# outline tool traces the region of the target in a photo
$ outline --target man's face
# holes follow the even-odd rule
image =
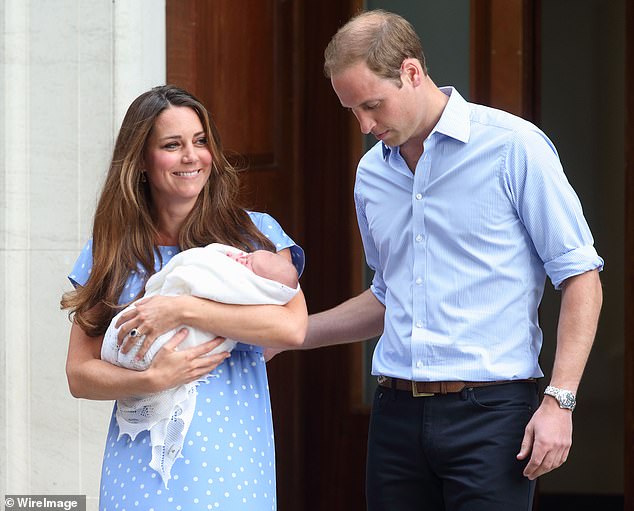
[[[414,93],[414,88],[406,73],[401,74],[403,85],[399,88],[395,81],[379,77],[366,66],[365,62],[359,62],[332,76],[331,83],[342,105],[352,111],[358,120],[362,133],[366,134],[370,133],[389,146],[400,146],[415,135],[420,129],[420,117],[417,112],[423,107],[418,102]]]

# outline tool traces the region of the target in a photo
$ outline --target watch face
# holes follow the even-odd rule
[[[559,396],[559,400],[562,407],[566,408],[570,408],[574,407],[575,401],[574,395],[570,392],[561,392]]]

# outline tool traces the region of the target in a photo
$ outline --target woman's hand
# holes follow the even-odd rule
[[[200,345],[179,351],[177,346],[186,338],[188,331],[184,328],[176,333],[157,353],[150,366],[146,371],[155,387],[155,393],[164,390],[195,381],[203,377],[214,369],[230,356],[230,352],[223,352],[212,355],[206,355],[223,342],[224,338],[218,337]]]
[[[183,325],[179,297],[158,295],[140,300],[134,304],[134,307],[119,318],[115,326],[120,329],[118,335],[118,342],[123,353],[128,353],[139,339],[131,336],[130,332],[135,328],[138,333],[136,337],[141,336],[145,338],[135,358],[140,359],[155,340],[164,333]]]

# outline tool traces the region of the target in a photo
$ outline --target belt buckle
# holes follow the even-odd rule
[[[428,393],[418,392],[416,387],[416,383],[417,382],[413,381],[411,382],[412,388],[412,393],[413,397],[428,397],[436,395],[433,393]]]

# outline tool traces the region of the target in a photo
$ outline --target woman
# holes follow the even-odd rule
[[[301,291],[287,305],[228,305],[189,296],[170,297],[156,296],[143,301],[121,318],[122,351],[130,350],[136,334],[146,336],[137,356],[141,357],[158,335],[184,324],[250,343],[237,345],[233,352],[204,356],[223,340],[212,340],[198,347],[175,350],[186,334],[180,330],[159,352],[148,370],[138,372],[117,367],[99,359],[103,333],[116,312],[143,294],[144,283],[178,251],[219,241],[248,251],[262,248],[277,252],[292,261],[300,274],[303,267],[303,253],[270,215],[243,211],[237,204],[238,176],[223,155],[219,136],[204,107],[192,95],[173,86],[160,86],[141,95],[132,103],[124,119],[95,216],[92,236],[77,261],[69,278],[77,288],[63,297],[61,305],[73,314],[67,365],[68,384],[74,397],[111,400],[157,392],[204,378],[213,370],[212,377],[198,386],[197,407],[182,451],[165,454],[175,458],[168,489],[148,464],[152,456],[148,432],[140,433],[134,440],[120,435],[113,414],[105,448],[100,495],[100,509],[169,509],[184,510],[207,509],[276,509],[273,435],[266,372],[261,347],[288,347],[303,343],[307,321],[306,305]]]

